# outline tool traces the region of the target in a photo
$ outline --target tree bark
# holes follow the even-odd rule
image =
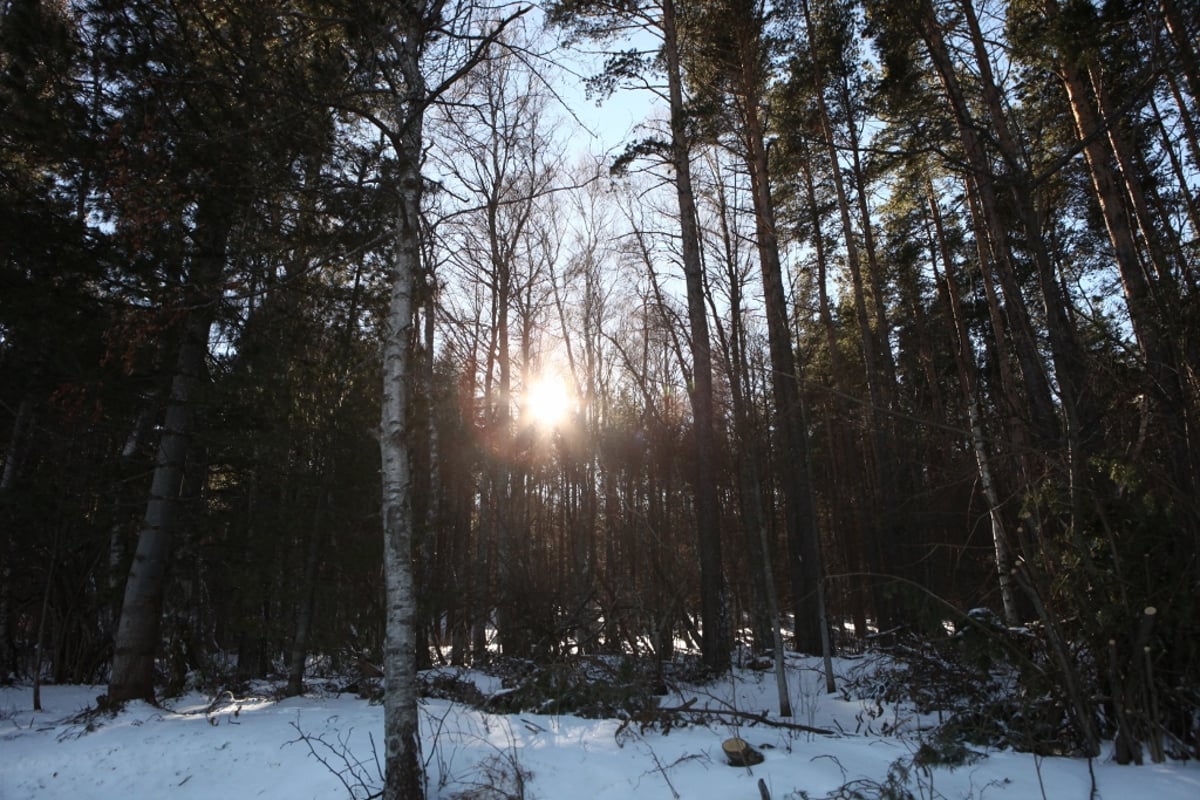
[[[791,717],[792,710],[785,665],[785,655],[773,565],[772,548],[762,502],[761,474],[759,468],[762,458],[751,401],[750,367],[746,353],[742,298],[742,277],[738,271],[736,243],[729,223],[730,211],[724,184],[718,176],[716,189],[725,267],[729,283],[729,304],[730,330],[727,338],[719,322],[720,317],[714,313],[726,363],[738,450],[737,482],[740,507],[751,571],[752,614],[755,644],[761,648],[771,647],[774,662],[780,717]]]
[[[744,156],[750,177],[754,211],[756,239],[762,275],[776,417],[787,467],[781,478],[784,489],[795,624],[795,648],[806,652],[829,654],[828,628],[826,624],[819,530],[812,496],[807,435],[783,277],[770,183],[764,124],[760,112],[760,90],[755,77],[749,73],[755,63],[752,44],[744,41],[742,47],[740,86],[741,91]]]
[[[937,255],[942,254],[945,267],[943,282],[946,288],[955,343],[954,354],[964,401],[967,405],[971,443],[979,473],[980,483],[988,509],[992,530],[994,559],[1005,622],[1011,626],[1019,625],[1020,619],[1013,590],[1011,549],[984,435],[974,355],[962,309],[956,277],[953,272],[953,260],[947,249],[944,227],[932,182],[927,180],[928,203],[933,230],[931,252],[931,259],[935,280],[940,280],[937,269]]]
[[[313,517],[313,523],[308,535],[303,574],[299,591],[293,639],[288,660],[288,683],[285,691],[288,696],[298,696],[304,693],[304,678],[315,607],[316,591],[320,561],[323,519],[323,513],[327,489],[319,485]],[[333,474],[333,465],[326,463],[324,474]]]
[[[1073,512],[1078,519],[1089,486],[1088,465],[1100,444],[1097,437],[1101,430],[1097,406],[1087,380],[1088,364],[1068,313],[1069,303],[1057,280],[1044,234],[1042,218],[1033,195],[1033,176],[1010,128],[998,85],[995,80],[984,36],[971,0],[960,0],[979,73],[984,102],[1000,153],[1010,173],[1008,183],[1025,235],[1025,243],[1031,254],[1036,270],[1056,377],[1058,382],[1068,447],[1070,485]]]
[[[196,232],[197,250],[193,254],[191,270],[193,304],[184,323],[157,453],[144,519],[126,585],[115,642],[108,696],[113,703],[136,699],[154,702],[155,657],[159,647],[163,603],[185,469],[194,427],[194,397],[203,376],[216,300],[213,289],[224,269],[226,244],[231,224],[219,211],[203,207],[198,215]]]
[[[1121,190],[1122,181],[1131,181],[1133,176],[1124,176],[1113,165],[1122,158],[1112,150],[1119,141],[1113,110],[1104,104],[1105,94],[1090,91],[1084,75],[1089,64],[1080,65],[1064,52],[1058,60],[1059,75],[1065,88],[1088,168],[1093,194],[1101,211],[1119,269],[1131,325],[1142,354],[1155,396],[1159,399],[1168,431],[1170,465],[1179,498],[1194,498],[1196,426],[1193,421],[1200,399],[1180,381],[1188,367],[1166,322],[1171,320],[1179,304],[1175,281],[1164,281],[1156,270],[1148,269],[1139,251],[1131,220],[1137,214],[1128,207]],[[1182,538],[1191,559],[1200,551],[1200,527],[1193,513],[1191,529]],[[1057,0],[1045,0],[1044,7],[1048,19],[1055,20],[1059,12]]]
[[[1163,152],[1168,156],[1176,183],[1176,188],[1187,210],[1187,216],[1195,235],[1200,235],[1200,193],[1193,192],[1189,184],[1186,169],[1167,128],[1164,116],[1155,99],[1151,96],[1150,105],[1153,114],[1155,127],[1161,138]],[[1183,265],[1180,279],[1192,294],[1200,291],[1196,273],[1200,268],[1180,254],[1179,259]],[[1200,164],[1200,150],[1196,150],[1193,156],[1195,162]],[[1174,237],[1179,248],[1180,233],[1176,232]]]
[[[1194,103],[1200,103],[1200,57],[1197,52],[1195,37],[1196,20],[1194,6],[1191,18],[1193,31],[1188,30],[1187,19],[1177,0],[1160,0],[1160,8],[1165,26],[1176,49],[1181,73]],[[1186,113],[1186,109],[1180,108]]]
[[[395,219],[395,246],[390,273],[390,297],[384,324],[381,421],[380,429],[384,575],[385,581],[384,710],[385,772],[384,800],[417,800],[425,796],[421,770],[416,687],[416,603],[413,566],[412,474],[409,407],[414,365],[413,356],[414,287],[421,268],[421,224],[423,117],[428,93],[420,62],[424,44],[426,3],[417,2],[400,23],[401,35],[394,53],[404,93],[391,101],[398,104],[392,126],[392,141],[395,148],[398,192]]]
[[[882,574],[883,569],[875,543],[866,541],[867,523],[861,519],[861,506],[840,501],[832,503],[830,511],[830,529],[842,555],[846,571],[868,575],[867,579],[856,578],[846,592],[850,602],[850,612],[857,636],[864,641],[867,634],[867,599],[871,599],[877,621],[881,604],[874,575]],[[813,172],[810,159],[804,157],[800,167],[812,230],[812,239],[816,269],[817,314],[821,324],[828,362],[829,386],[835,396],[847,396],[837,326],[833,317],[828,286],[828,257]],[[836,402],[830,402],[825,424],[830,442],[830,478],[835,484],[855,486],[864,485],[852,442],[853,435]]]
[[[692,363],[692,385],[689,392],[693,411],[696,456],[694,496],[701,577],[702,656],[707,667],[718,673],[726,671],[730,663],[732,636],[729,625],[722,557],[720,522],[715,465],[715,443],[713,423],[711,348],[708,326],[696,210],[691,178],[690,151],[686,129],[675,0],[664,0],[662,7],[663,50],[667,66],[671,136],[671,160],[676,172],[675,183],[680,215],[682,256],[686,282]]]
[[[857,133],[852,122],[853,114],[847,87],[841,86],[844,114],[847,118],[856,178],[859,182],[858,198],[864,243],[867,247],[874,314],[868,307],[861,256],[851,215],[851,207],[828,106],[824,94],[826,87],[824,71],[818,63],[814,71],[815,80],[814,93],[820,120],[822,137],[837,202],[863,359],[868,398],[864,411],[876,489],[868,526],[866,547],[871,557],[872,571],[879,575],[898,572],[902,566],[895,547],[898,537],[895,527],[897,490],[895,477],[899,467],[887,412],[892,404],[895,369],[889,349],[881,286],[874,261],[872,225],[865,198],[866,191],[858,153]],[[876,622],[880,629],[891,628],[904,610],[891,598],[885,598],[877,582],[874,587]],[[808,30],[815,30],[806,1],[803,5]]]
[[[1059,440],[1057,420],[1045,366],[1038,351],[1037,336],[1018,280],[1008,239],[1008,228],[1000,210],[1001,204],[996,191],[995,178],[976,123],[971,116],[970,108],[932,4],[924,0],[919,18],[915,21],[946,93],[971,173],[968,179],[973,185],[978,203],[976,237],[984,236],[989,244],[994,269],[1005,300],[1005,316],[1010,339],[1020,368],[1035,438],[1042,447],[1054,445]]]

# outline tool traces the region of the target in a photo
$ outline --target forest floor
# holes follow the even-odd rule
[[[825,695],[819,659],[788,657],[789,687],[794,716],[782,721],[772,672],[740,668],[720,681],[701,684],[667,679],[658,706],[685,710],[672,716],[646,712],[630,718],[585,718],[566,713],[499,712],[509,691],[497,675],[446,669],[424,674],[430,686],[479,689],[474,704],[446,697],[426,697],[421,703],[423,750],[430,800],[595,799],[635,798],[749,800],[764,797],[760,783],[774,800],[865,798],[991,798],[1195,800],[1200,794],[1200,765],[1196,761],[1120,767],[1106,754],[1099,759],[1036,756],[1004,749],[969,746],[957,767],[931,761],[927,747],[937,716],[917,714],[908,704],[856,698],[852,692]],[[115,715],[90,711],[104,686],[42,686],[43,711],[33,712],[31,686],[0,687],[0,800],[170,797],[221,800],[241,798],[367,798],[379,788],[382,756],[383,708],[329,681],[316,680],[306,696],[278,699],[275,684],[254,684],[241,696],[193,692],[155,706],[134,702]],[[729,766],[721,743],[739,736],[765,757],[750,768]],[[839,686],[860,684],[865,659],[835,660]],[[784,722],[832,731],[828,735],[772,725]]]

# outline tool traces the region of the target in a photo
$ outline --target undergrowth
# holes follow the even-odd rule
[[[479,671],[500,679],[503,689],[485,698],[476,685],[454,673],[435,671],[424,676],[424,692],[429,695],[454,700],[487,712],[501,713],[571,714],[586,718],[626,718],[657,707],[659,697],[667,693],[662,678],[647,662],[626,657],[595,657],[563,659],[545,665],[521,659],[497,659]]]
[[[1057,690],[1044,643],[1034,630],[1006,628],[990,611],[974,610],[961,621],[953,635],[932,637],[898,633],[869,652],[841,688],[845,698],[865,700],[874,708],[908,702],[918,714],[936,717],[935,729],[926,739],[927,747],[935,749],[937,762],[953,765],[968,755],[967,745],[1002,747],[1045,755],[1072,755],[1078,751],[1078,738]]]

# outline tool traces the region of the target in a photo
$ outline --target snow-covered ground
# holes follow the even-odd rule
[[[1088,800],[1094,778],[1099,798],[1111,799],[1195,800],[1200,797],[1200,765],[1193,762],[1123,768],[1106,759],[1035,758],[1026,754],[993,750],[973,764],[952,769],[911,767],[923,721],[901,709],[873,706],[821,693],[817,661],[793,660],[793,722],[839,731],[829,736],[729,721],[660,731],[567,715],[489,714],[444,699],[423,700],[423,746],[431,798],[468,800],[596,798],[700,798],[757,800],[761,778],[773,798],[825,798],[850,783],[841,797],[894,797],[879,790],[896,768],[909,766],[906,788],[913,798],[1035,798]],[[349,694],[320,693],[277,701],[265,697],[217,698],[193,694],[170,702],[162,709],[135,702],[116,716],[79,717],[104,687],[44,686],[41,712],[33,712],[30,687],[0,688],[0,800],[168,797],[225,800],[244,798],[363,798],[377,787],[382,755],[382,708]],[[718,685],[678,688],[662,704],[731,709],[775,715],[776,691],[771,673],[740,671]],[[764,762],[749,768],[727,766],[721,741],[738,735],[764,754]],[[496,680],[465,672],[487,694],[500,689]]]

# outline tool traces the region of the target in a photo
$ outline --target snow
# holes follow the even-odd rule
[[[790,658],[794,722],[838,731],[828,736],[770,727],[731,717],[667,731],[568,715],[490,714],[443,699],[422,700],[423,745],[431,799],[490,800],[494,798],[710,798],[755,800],[761,778],[774,798],[824,798],[849,783],[865,797],[878,797],[893,765],[909,766],[930,721],[901,707],[882,707],[822,692],[818,660]],[[275,700],[266,684],[258,696],[214,698],[194,693],[156,707],[135,702],[116,715],[82,715],[105,687],[42,686],[43,711],[33,712],[30,687],[0,687],[0,800],[168,797],[181,800],[232,800],[236,798],[364,798],[378,786],[382,745],[382,708],[350,694],[316,692],[304,697]],[[1155,800],[1194,800],[1200,796],[1200,766],[1193,762],[1131,767],[1105,759],[1045,758],[993,749],[969,766],[908,770],[907,790],[916,798],[1089,798],[1093,772],[1101,799],[1151,797]],[[730,678],[708,686],[677,686],[661,705],[774,713],[775,691],[772,674],[738,669]],[[748,769],[726,766],[721,741],[739,735],[764,754],[764,762]],[[488,695],[503,691],[496,678],[468,672],[461,674]],[[853,662],[837,661],[839,674],[855,668]]]

